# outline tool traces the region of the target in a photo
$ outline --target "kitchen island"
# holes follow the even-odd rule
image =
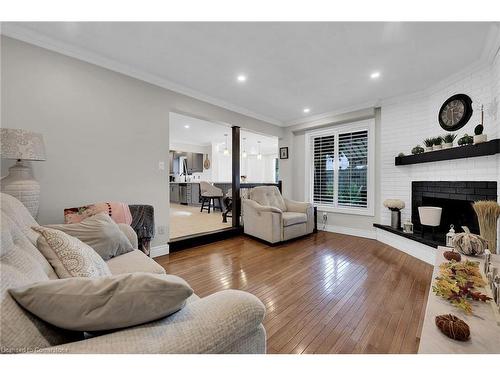
[[[199,181],[189,181],[185,182],[170,182],[170,203],[176,203],[186,205],[199,206],[201,205],[200,192],[200,188]],[[215,182],[213,185],[222,189],[224,196],[231,187],[231,182]]]
[[[201,206],[199,181],[189,181],[187,182],[170,182],[170,202],[186,205]],[[245,190],[257,186],[268,185],[277,186],[281,190],[281,180],[277,183],[266,183],[250,182],[240,183],[240,188]],[[222,190],[225,196],[232,186],[232,182],[213,182],[214,185]]]

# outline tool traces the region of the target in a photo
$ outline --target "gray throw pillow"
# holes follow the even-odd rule
[[[77,331],[96,331],[117,329],[141,324],[165,317],[181,309],[193,292],[189,285],[181,278],[171,275],[162,275],[147,273],[130,273],[92,279],[88,278],[72,278],[44,281],[8,290],[13,298],[24,308],[41,319],[57,327]]]
[[[116,256],[121,255],[134,250],[132,245],[129,240],[112,218],[105,213],[99,213],[85,219],[78,223],[68,224],[46,225],[45,227],[59,230],[69,235],[77,238],[94,249],[105,261]]]

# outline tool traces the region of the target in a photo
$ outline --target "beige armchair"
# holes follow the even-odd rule
[[[305,202],[300,202],[284,199],[276,186],[260,186],[250,190],[248,199],[242,199],[242,209],[244,229],[244,233],[248,234],[266,241],[270,243],[276,243],[309,234],[313,232],[315,226],[313,205]]]

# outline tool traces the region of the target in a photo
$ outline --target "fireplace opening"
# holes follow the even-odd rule
[[[462,232],[462,226],[467,226],[471,232],[479,234],[479,225],[478,220],[472,205],[473,202],[469,201],[430,197],[423,197],[422,202],[423,207],[424,206],[442,207],[441,222],[440,226],[435,228],[434,231],[435,240],[441,242],[445,243],[445,237],[450,229],[450,225],[454,225],[455,232]],[[419,221],[420,231],[422,229]]]
[[[418,211],[418,207],[423,206],[433,206],[442,208],[441,224],[433,229],[425,226],[424,237],[441,245],[445,245],[445,238],[452,223],[457,233],[462,232],[462,226],[467,226],[472,233],[479,234],[479,227],[478,220],[472,205],[476,200],[497,200],[497,181],[414,181],[412,184],[412,219],[415,234],[422,235],[422,226],[420,222]]]

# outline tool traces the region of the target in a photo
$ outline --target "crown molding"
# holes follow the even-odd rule
[[[346,114],[347,113],[354,112],[367,109],[368,108],[373,108],[379,106],[379,100],[374,101],[366,102],[359,105],[355,105],[338,109],[334,111],[326,112],[319,114],[305,117],[284,123],[288,130],[294,131],[303,127],[304,126],[308,126],[314,124],[322,124],[326,122],[333,121],[337,116]]]
[[[91,52],[37,33],[29,29],[6,23],[1,24],[0,34],[31,44],[80,60],[93,64],[166,89],[225,109],[233,112],[281,127],[292,127],[305,124],[319,122],[338,115],[366,108],[392,104],[404,99],[434,93],[446,87],[467,74],[473,73],[490,66],[499,55],[500,43],[500,22],[494,22],[491,26],[479,60],[468,67],[434,84],[429,88],[408,93],[351,106],[332,111],[288,121],[281,121],[249,110],[178,84],[160,77],[121,63],[115,60],[106,58]]]
[[[67,56],[134,78],[163,88],[228,110],[233,112],[281,127],[284,125],[282,121],[263,115],[214,97],[210,96],[176,83],[126,64],[101,56],[86,49],[77,47],[40,34],[28,29],[7,23],[2,23],[1,26],[0,34]]]
[[[489,70],[491,67],[491,63],[480,59],[479,61],[455,73],[425,89],[418,90],[410,93],[388,97],[380,102],[381,107],[389,105],[396,104],[403,101],[428,97],[434,95],[451,86],[464,77],[472,75],[484,70]]]

